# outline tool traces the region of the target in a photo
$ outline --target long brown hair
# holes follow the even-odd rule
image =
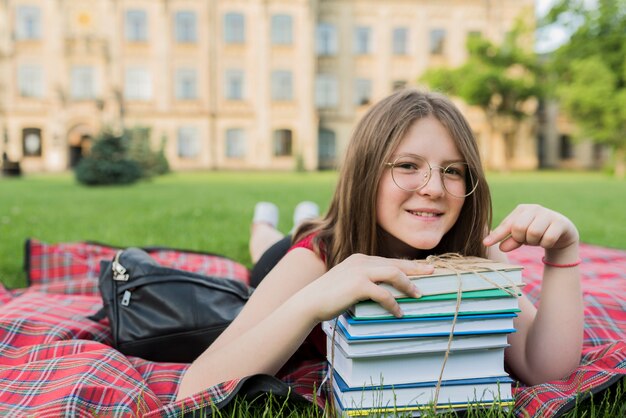
[[[327,214],[323,219],[305,224],[299,228],[292,241],[296,242],[312,232],[317,233],[313,243],[318,254],[324,253],[327,268],[331,268],[353,254],[360,253],[371,255],[382,255],[379,236],[381,228],[377,226],[376,199],[384,166],[416,120],[430,116],[435,117],[448,131],[460,153],[470,167],[469,175],[478,180],[478,185],[474,193],[466,198],[457,222],[434,249],[427,254],[441,254],[447,252],[457,252],[463,255],[486,257],[486,250],[481,241],[491,223],[492,217],[491,197],[480,159],[478,148],[469,124],[455,105],[446,97],[438,93],[404,89],[392,94],[372,107],[357,124],[347,148],[336,189]]]

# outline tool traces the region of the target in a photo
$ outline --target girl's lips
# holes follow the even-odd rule
[[[407,212],[413,215],[421,217],[433,218],[442,216],[444,212],[441,212],[433,210],[425,210],[421,209],[423,210],[407,210]]]

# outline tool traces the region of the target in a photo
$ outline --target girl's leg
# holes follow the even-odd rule
[[[249,243],[249,248],[251,257],[253,264],[256,264],[264,253],[270,249],[275,244],[285,237],[285,235],[271,225],[266,223],[254,223],[251,227],[251,235]]]
[[[256,264],[263,254],[266,251],[274,244],[282,239],[285,236],[277,229],[278,219],[278,207],[272,203],[268,202],[258,202],[255,207],[251,228],[251,236],[249,242],[249,247],[252,263]]]
[[[256,205],[251,230],[251,236],[249,245],[250,249],[251,258],[254,264],[250,278],[250,285],[256,288],[261,281],[286,253],[291,246],[291,235],[284,236],[276,227],[278,223],[278,209],[274,204],[266,202],[260,202]],[[319,208],[315,203],[306,201],[299,203],[294,212],[294,224],[291,233],[304,221],[317,217],[319,214]]]

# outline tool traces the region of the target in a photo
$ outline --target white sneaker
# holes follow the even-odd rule
[[[291,232],[293,232],[305,221],[313,219],[319,217],[319,207],[316,203],[309,201],[304,201],[299,203],[296,207],[294,211],[293,220],[293,227]]]
[[[274,204],[270,202],[258,202],[255,206],[253,219],[251,223],[265,223],[277,228],[278,224],[279,216],[279,211],[278,207]]]

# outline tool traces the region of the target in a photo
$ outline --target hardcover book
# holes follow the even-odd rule
[[[436,268],[434,272],[428,275],[412,276],[410,278],[424,296],[429,295],[447,293],[456,293],[460,285],[462,292],[470,291],[492,289],[500,287],[505,288],[513,288],[522,286],[522,267],[476,257],[462,257],[464,264],[461,268],[474,270],[456,272],[452,270],[443,268]],[[389,284],[384,283],[379,285],[386,288],[397,298],[408,297]]]
[[[434,402],[437,381],[394,385],[387,385],[355,387],[349,387],[338,373],[333,373],[333,392],[343,410],[386,409],[400,408],[404,409],[421,405],[428,405]],[[478,404],[490,402],[507,402],[513,399],[511,388],[513,380],[506,375],[487,378],[481,378],[441,381],[437,404],[453,404],[466,407],[470,404]]]
[[[419,383],[435,381],[439,379],[443,364],[445,352],[439,352],[368,357],[356,357],[350,358],[337,344],[333,350],[327,351],[327,358],[332,367],[342,378],[348,387],[357,387]],[[442,380],[453,380],[492,377],[502,376],[507,374],[504,369],[504,351],[506,346],[473,350],[460,350],[450,351],[443,372]]]
[[[517,298],[506,291],[499,289],[487,289],[474,291],[462,292],[458,315],[501,312],[518,312],[519,310]],[[454,315],[457,304],[457,293],[446,293],[442,294],[429,295],[418,298],[399,298],[397,301],[404,314],[403,318],[426,316],[437,316]],[[377,302],[369,300],[357,303],[348,310],[356,320],[369,319],[395,318]]]
[[[347,357],[368,357],[387,356],[399,354],[411,354],[444,351],[448,348],[449,336],[429,337],[387,338],[347,337],[339,326],[333,336],[333,321],[326,321],[321,325],[327,336],[327,352],[331,352],[331,345],[332,341],[341,348]],[[493,333],[489,334],[455,335],[451,340],[451,350],[460,350],[499,347],[507,344],[508,333]]]
[[[382,319],[368,320],[357,320],[345,313],[338,317],[338,325],[347,337],[367,337],[376,339],[387,338],[428,336],[432,337],[447,336],[451,333],[454,316]],[[515,331],[513,321],[517,314],[513,313],[483,315],[466,315],[457,317],[454,329],[454,335],[484,334],[493,333],[509,333]]]

